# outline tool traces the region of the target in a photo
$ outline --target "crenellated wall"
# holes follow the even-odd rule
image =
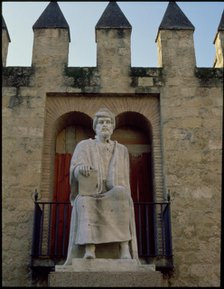
[[[159,29],[156,41],[158,49],[158,68],[141,67],[130,67],[130,56],[131,28],[117,28],[97,29],[97,67],[68,67],[69,40],[69,29],[63,28],[34,29],[33,59],[30,67],[3,67],[2,113],[2,132],[3,146],[2,151],[3,173],[2,194],[3,286],[47,286],[47,272],[42,273],[43,278],[35,279],[30,268],[34,205],[32,195],[35,189],[41,194],[43,200],[50,200],[52,194],[53,160],[58,119],[69,112],[74,111],[83,113],[90,117],[102,106],[108,106],[117,116],[124,112],[137,112],[146,118],[153,128],[153,158],[155,193],[157,200],[167,200],[169,191],[171,202],[171,216],[174,272],[164,280],[164,286],[220,286],[221,202],[222,129],[223,107],[223,40],[223,32],[218,30],[215,42],[217,60],[213,68],[200,68],[196,66],[192,29]],[[3,43],[2,58],[5,66],[9,40],[7,32],[4,27],[2,37]]]

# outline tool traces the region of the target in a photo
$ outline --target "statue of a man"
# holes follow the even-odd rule
[[[76,147],[71,160],[70,169],[71,202],[73,207],[72,211],[70,229],[70,234],[67,259],[64,265],[68,265],[72,263],[72,258],[76,258],[76,250],[77,246],[85,246],[84,258],[90,259],[97,258],[95,253],[97,244],[102,244],[118,242],[120,249],[120,258],[127,259],[134,258],[133,247],[131,256],[129,244],[135,236],[134,215],[133,202],[131,196],[129,180],[129,156],[127,148],[123,145],[110,139],[115,127],[115,118],[111,111],[105,108],[99,110],[95,115],[93,122],[93,128],[96,134],[94,139],[89,139],[81,141]],[[78,185],[82,178],[87,188],[87,192],[82,193],[82,188]],[[89,194],[88,193],[88,183],[90,183]]]

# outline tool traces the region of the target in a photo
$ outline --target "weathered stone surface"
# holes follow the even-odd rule
[[[139,86],[147,86],[145,87],[149,86],[153,86],[153,78],[149,77],[141,77],[143,78],[139,78],[138,83]]]
[[[162,273],[154,271],[145,272],[139,271],[133,272],[134,271],[130,272],[71,272],[60,272],[50,273],[49,278],[49,287],[164,287],[165,283],[162,278]]]

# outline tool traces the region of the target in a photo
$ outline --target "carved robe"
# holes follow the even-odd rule
[[[72,212],[70,228],[70,234],[67,260],[65,264],[70,263],[72,258],[77,257],[77,246],[87,244],[98,244],[133,240],[132,253],[136,257],[137,251],[134,220],[134,215],[133,202],[131,196],[129,180],[129,157],[127,148],[115,141],[110,141],[110,147],[103,152],[103,147],[94,139],[89,139],[80,142],[76,148],[71,159],[70,170],[71,202],[73,207]],[[97,171],[97,194],[101,194],[100,197],[84,196],[78,194],[77,167],[84,164],[89,165]]]

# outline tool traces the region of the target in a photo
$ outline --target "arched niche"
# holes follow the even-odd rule
[[[144,204],[154,201],[153,180],[152,157],[152,128],[150,123],[144,116],[139,113],[133,112],[125,112],[120,114],[116,118],[116,126],[112,138],[120,143],[124,144],[128,148],[130,159],[130,181],[132,196],[135,206],[135,216],[139,256],[141,257],[146,254],[147,246],[154,251],[154,229],[153,225],[154,213],[149,206],[147,214]],[[78,142],[84,139],[95,137],[92,127],[92,119],[88,116],[79,112],[71,112],[59,118],[56,124],[55,152],[54,175],[54,191],[53,202],[69,202],[70,189],[69,184],[69,167],[72,154]],[[146,232],[146,217],[152,221]],[[61,218],[63,219],[63,212],[61,212]],[[66,226],[69,228],[69,222]],[[150,233],[150,237],[146,234]],[[60,242],[60,237],[57,241]]]
[[[53,192],[51,201],[53,202],[51,207],[50,216],[50,224],[49,249],[50,256],[54,256],[55,250],[59,256],[64,256],[67,251],[69,237],[70,219],[71,214],[70,195],[69,172],[70,163],[73,152],[77,144],[81,141],[85,139],[94,137],[94,133],[92,127],[92,119],[84,113],[78,112],[69,112],[58,118],[54,125],[54,155],[52,159],[53,175]]]
[[[92,118],[85,114],[80,112],[69,112],[58,119],[55,125],[56,127],[55,149],[56,153],[68,153],[72,154],[74,150],[77,143],[84,139],[90,138],[94,137],[94,132],[92,128]]]
[[[153,136],[152,127],[149,121],[144,116],[139,113],[133,112],[124,112],[116,117],[116,128],[112,138],[123,144],[128,148],[130,163],[130,182],[132,197],[134,202],[136,230],[139,257],[145,261],[147,261],[147,256],[155,251],[156,247],[155,242],[155,230],[156,214],[153,203],[156,199],[154,188],[153,152]]]
[[[92,128],[92,119],[87,115],[83,113],[79,112],[69,112],[59,118],[55,124],[55,153],[54,168],[53,201],[59,201],[64,202],[69,201],[70,188],[69,181],[69,171],[70,161],[74,150],[77,144],[82,140],[94,137],[94,132]]]
[[[153,182],[153,173],[152,150],[152,128],[150,123],[144,116],[139,113],[133,112],[126,112],[117,116],[116,121],[116,128],[112,138],[123,144],[128,148],[130,160],[130,181],[133,199],[137,202],[144,201],[154,201]]]

